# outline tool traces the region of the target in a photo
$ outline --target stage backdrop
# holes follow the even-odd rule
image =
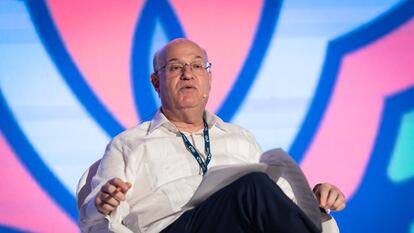
[[[414,1],[389,0],[345,1],[211,0],[207,1],[161,0],[91,0],[51,1],[31,0],[0,0],[0,7],[0,232],[78,232],[75,191],[78,179],[86,168],[101,157],[109,140],[123,130],[151,118],[160,102],[150,84],[152,54],[169,40],[178,37],[187,37],[197,42],[207,50],[212,63],[213,85],[208,108],[226,120],[243,126],[251,131],[264,149],[281,147],[288,151],[301,166],[312,184],[322,181],[332,182],[343,190],[349,201],[345,211],[334,214],[343,233],[370,232],[414,233]]]

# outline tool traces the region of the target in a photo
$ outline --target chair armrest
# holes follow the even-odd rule
[[[322,233],[338,233],[340,232],[336,221],[331,215],[331,218],[328,220],[322,222]]]

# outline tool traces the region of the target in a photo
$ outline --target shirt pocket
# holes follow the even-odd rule
[[[160,189],[168,197],[171,207],[174,212],[180,211],[185,204],[190,200],[196,189],[201,181],[201,177],[196,175],[188,177],[179,179],[163,185]]]
[[[169,140],[161,140],[165,143],[146,143],[146,154],[148,157],[147,169],[150,176],[153,184],[155,188],[159,187],[174,180],[191,175],[192,175],[191,171],[189,167],[188,161],[185,156],[189,156],[183,153],[186,151],[180,150],[179,146],[185,147],[181,144],[177,144],[177,139],[170,138]]]
[[[211,150],[213,161],[215,156],[217,160],[226,160],[231,161],[235,163],[242,161],[248,162],[249,160],[250,146],[249,142],[243,135],[239,134],[231,133],[233,134],[228,134],[222,135],[213,139],[211,143],[212,148]]]

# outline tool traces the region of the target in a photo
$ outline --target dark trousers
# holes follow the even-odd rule
[[[291,201],[275,183],[265,173],[255,172],[246,175],[242,177],[215,193],[195,208],[187,211],[174,222],[161,232],[164,233],[188,233],[192,232],[197,233],[240,233],[261,232],[284,233],[298,233],[319,232],[313,224],[305,215],[301,209]]]

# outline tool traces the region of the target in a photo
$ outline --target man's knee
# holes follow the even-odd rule
[[[262,172],[252,172],[243,176],[238,179],[239,182],[244,184],[245,185],[249,185],[260,186],[266,184],[266,185],[273,184],[275,183],[269,178],[269,177],[266,173]]]
[[[240,191],[244,190],[248,192],[251,191],[257,195],[261,196],[262,198],[266,196],[274,199],[277,197],[284,198],[285,194],[276,183],[276,182],[265,173],[263,172],[252,172],[240,177],[237,181],[233,183],[233,189]]]

